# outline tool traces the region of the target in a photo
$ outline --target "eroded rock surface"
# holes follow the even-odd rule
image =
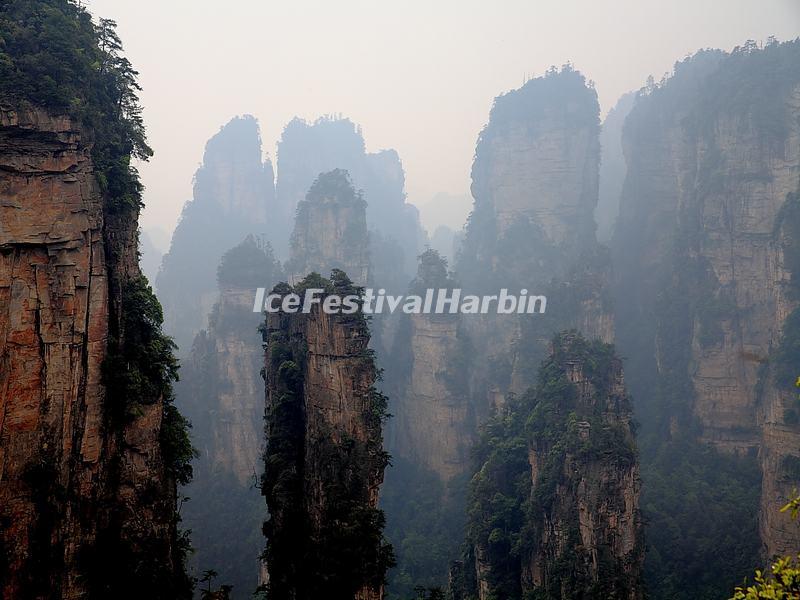
[[[793,242],[790,194],[797,191],[800,180],[800,84],[796,76],[797,44],[774,44],[761,50],[750,46],[729,54],[704,51],[678,65],[674,76],[661,86],[649,89],[638,101],[625,126],[624,147],[628,168],[615,241],[615,269],[619,276],[621,319],[626,325],[623,349],[632,355],[632,372],[656,374],[673,381],[671,435],[698,431],[697,440],[732,456],[758,455],[763,472],[760,520],[761,535],[766,555],[793,553],[800,549],[800,529],[778,510],[798,483],[796,470],[785,467],[800,457],[800,428],[789,414],[797,402],[792,380],[776,381],[774,366],[788,317],[797,306],[791,260],[787,257]],[[774,77],[778,84],[756,82],[760,76]]]
[[[265,333],[266,351],[266,406],[267,436],[266,467],[262,488],[271,515],[264,529],[268,540],[266,557],[271,589],[280,596],[311,600],[324,596],[362,600],[380,600],[383,596],[383,580],[392,551],[382,539],[383,515],[377,508],[379,490],[388,458],[382,447],[382,425],[387,400],[374,389],[377,372],[368,344],[370,335],[363,314],[326,314],[316,304],[311,313],[268,313]],[[353,294],[353,284],[339,271],[328,284],[330,293]],[[279,292],[290,293],[286,285],[275,288]]]
[[[175,483],[166,472],[160,437],[165,399],[151,398],[123,423],[114,425],[108,418],[114,402],[125,402],[106,393],[103,366],[108,350],[112,319],[120,319],[123,283],[139,275],[136,250],[137,213],[110,213],[96,180],[91,156],[92,136],[69,118],[37,109],[0,106],[0,367],[0,595],[5,599],[52,597],[81,599],[99,578],[91,566],[109,548],[130,553],[119,558],[158,563],[153,572],[176,572],[173,542],[176,534]],[[139,568],[132,563],[124,566],[132,574]]]

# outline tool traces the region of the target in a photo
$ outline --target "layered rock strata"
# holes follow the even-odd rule
[[[374,388],[378,371],[368,347],[369,331],[363,314],[327,314],[316,305],[310,313],[269,313],[264,334],[266,353],[266,411],[267,433],[266,468],[261,485],[271,517],[263,528],[268,540],[266,553],[270,593],[280,597],[312,600],[323,597],[345,600],[381,600],[384,578],[391,561],[391,548],[382,540],[383,514],[376,507],[388,456],[382,449],[382,423],[385,417],[386,399]],[[287,294],[322,285],[332,294],[349,295],[358,291],[342,272],[334,271],[331,282],[317,277],[305,280],[295,289],[283,284],[275,288],[276,293]]]
[[[321,173],[311,186],[304,201],[298,204],[291,246],[291,256],[287,267],[291,280],[298,281],[310,272],[327,273],[336,268],[347,273],[357,285],[365,286],[369,279],[369,242],[366,220],[367,203],[361,194],[355,190],[347,172],[338,169],[327,173]]]
[[[613,348],[598,341],[586,342],[577,332],[565,332],[554,338],[550,357],[542,364],[536,386],[487,423],[477,448],[478,468],[471,483],[469,538],[466,559],[451,572],[451,587],[455,597],[483,600],[500,597],[510,600],[531,597],[643,598],[641,575],[644,551],[639,502],[639,475],[629,399],[625,390],[621,361],[613,355]]]
[[[628,170],[621,201],[620,218],[614,242],[618,287],[626,291],[618,303],[625,325],[623,349],[632,355],[631,372],[637,372],[641,388],[660,377],[673,383],[664,393],[658,426],[670,439],[687,434],[723,453],[742,457],[758,455],[762,471],[760,531],[766,555],[792,553],[800,549],[800,529],[778,510],[800,480],[794,465],[800,462],[800,429],[794,416],[796,408],[795,373],[780,373],[782,339],[795,335],[789,316],[797,308],[793,198],[800,180],[800,84],[796,68],[800,46],[795,42],[758,48],[751,43],[731,53],[704,51],[678,64],[672,78],[644,90],[625,124],[624,147]]]
[[[138,581],[132,589],[155,591],[147,586],[159,581],[160,593],[168,594],[182,567],[177,551],[176,481],[168,469],[164,443],[168,397],[138,397],[136,408],[121,420],[113,416],[126,411],[126,390],[110,389],[106,360],[133,332],[122,330],[140,279],[137,255],[137,210],[114,211],[98,184],[92,158],[93,139],[88,130],[69,118],[39,108],[0,106],[0,366],[0,598],[97,598],[123,581]],[[108,563],[112,552],[118,564]]]

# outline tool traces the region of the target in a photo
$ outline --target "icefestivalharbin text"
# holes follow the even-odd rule
[[[363,291],[363,295],[340,295],[327,293],[323,288],[307,288],[302,295],[294,293],[282,294],[272,293],[268,294],[266,288],[257,288],[252,312],[283,313],[310,313],[314,305],[320,305],[323,312],[330,314],[354,314],[360,310],[366,314],[375,314],[400,312],[408,314],[544,314],[546,309],[547,299],[544,295],[529,295],[526,289],[520,290],[519,294],[510,294],[505,287],[496,295],[463,295],[461,289],[427,289],[424,295],[387,295],[384,289],[375,290],[368,288]]]

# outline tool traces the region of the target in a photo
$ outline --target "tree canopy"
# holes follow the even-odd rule
[[[138,208],[141,204],[141,186],[136,170],[131,164],[131,158],[147,160],[153,153],[147,144],[138,93],[141,89],[137,81],[138,74],[122,53],[122,43],[116,32],[116,22],[102,18],[94,24],[90,14],[73,0],[9,0],[4,2],[0,20],[0,104],[16,106],[27,104],[44,108],[53,113],[70,115],[91,131],[93,142],[92,156],[98,181],[110,202],[110,208]]]

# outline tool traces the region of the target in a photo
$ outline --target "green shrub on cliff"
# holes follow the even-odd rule
[[[566,464],[587,465],[610,464],[621,469],[629,469],[637,459],[637,451],[630,430],[623,429],[622,423],[609,423],[603,398],[611,397],[615,357],[613,347],[598,341],[590,342],[568,331],[553,338],[553,354],[541,364],[536,385],[519,398],[513,397],[485,424],[475,451],[475,473],[470,484],[468,516],[468,545],[480,551],[490,598],[513,600],[564,597],[622,597],[621,591],[641,583],[618,571],[615,557],[601,558],[597,582],[593,582],[586,568],[585,557],[574,549],[581,547],[577,510],[563,510],[560,494],[576,485],[565,472]],[[525,581],[524,570],[543,535],[543,523],[549,519],[559,521],[567,540],[565,549],[548,564],[544,585],[535,589]],[[578,385],[571,381],[569,371],[577,365],[599,400],[591,406],[579,401]],[[540,467],[533,481],[529,453],[534,452],[540,457]],[[620,417],[631,411],[625,398],[619,397]],[[467,598],[475,597],[475,590],[466,585]],[[465,556],[464,564],[474,563],[474,558]]]
[[[268,242],[261,244],[252,235],[248,235],[243,241],[226,252],[222,257],[217,270],[217,280],[221,286],[230,285],[247,289],[270,285],[282,277],[282,271],[280,263],[275,257],[271,246]]]
[[[385,522],[383,511],[372,506],[369,488],[388,464],[389,456],[382,448],[381,426],[386,417],[386,398],[372,386],[363,392],[368,400],[363,412],[355,417],[364,425],[364,437],[355,437],[322,421],[314,423],[321,431],[311,439],[306,429],[310,418],[305,402],[307,340],[294,329],[293,319],[313,318],[301,313],[282,316],[281,327],[273,332],[263,328],[269,364],[265,374],[269,393],[266,416],[267,440],[262,488],[270,515],[263,528],[268,541],[264,556],[271,575],[266,591],[267,598],[350,598],[365,585],[375,590],[384,586],[386,570],[395,564],[393,550],[383,537]],[[320,288],[340,295],[361,294],[342,271],[333,271],[330,281],[314,272],[294,287],[279,283],[272,292],[302,294],[305,288]],[[330,315],[336,324],[344,326],[355,341],[360,338],[366,347],[370,330],[362,312],[351,315]],[[379,375],[372,352],[367,350],[360,354],[356,368],[359,380],[374,382]],[[319,497],[308,498],[309,489],[320,489]]]
[[[800,597],[800,554],[794,559],[788,556],[778,558],[771,566],[770,575],[766,575],[757,569],[755,575],[755,584],[747,587],[737,587],[734,594],[730,600],[794,600]],[[790,512],[793,519],[797,519],[800,508],[800,496],[796,496],[782,508],[781,512]]]
[[[69,116],[80,130],[82,144],[90,144],[94,175],[103,198],[103,233],[107,266],[109,334],[103,373],[106,412],[102,428],[108,437],[103,461],[93,484],[99,492],[119,494],[110,501],[102,495],[94,505],[84,505],[84,499],[66,498],[86,513],[82,519],[100,519],[96,540],[77,543],[77,563],[91,598],[190,598],[192,586],[181,565],[189,546],[186,536],[177,534],[178,515],[174,505],[176,482],[186,482],[191,475],[192,450],[185,421],[172,404],[172,382],[178,377],[173,342],[161,332],[162,310],[147,282],[124,260],[135,241],[136,221],[141,204],[142,187],[132,160],[150,158],[138,96],[137,73],[122,53],[122,45],[112,20],[93,21],[87,10],[74,0],[4,0],[0,5],[0,106],[6,110],[42,109],[52,116]],[[154,480],[130,486],[122,457],[132,450],[127,435],[130,421],[152,406],[161,411],[158,433],[165,473],[154,467]],[[159,523],[140,522],[141,517],[120,513],[119,507],[134,508],[153,505]],[[32,561],[42,563],[46,555],[34,552]],[[48,545],[57,524],[53,522],[47,532]],[[138,498],[123,498],[131,487]]]
[[[96,176],[112,210],[137,209],[141,204],[141,185],[136,171],[131,164],[131,158],[148,159],[153,153],[147,144],[138,96],[140,88],[136,80],[138,74],[122,53],[122,44],[115,31],[114,21],[101,19],[96,25],[87,11],[73,0],[9,0],[4,2],[0,14],[0,104],[16,104],[24,102],[47,108],[50,112],[67,114],[77,119],[92,132],[94,140],[92,154]]]
[[[124,283],[121,292],[122,302],[118,338],[112,341],[111,347],[119,346],[118,352],[110,353],[106,367],[106,384],[113,397],[124,399],[115,403],[115,409],[134,410],[137,403],[150,403],[172,395],[172,382],[177,379],[178,363],[173,353],[175,346],[171,339],[161,332],[163,316],[161,307],[145,277],[140,276]]]

